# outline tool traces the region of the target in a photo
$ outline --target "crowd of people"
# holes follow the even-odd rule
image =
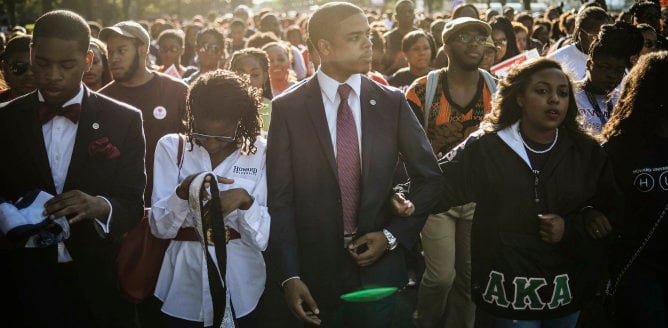
[[[668,98],[664,95],[668,68],[668,8],[653,0],[639,0],[622,12],[609,11],[604,1],[593,1],[571,10],[551,6],[544,13],[486,9],[464,2],[448,12],[419,15],[413,0],[398,0],[390,13],[367,10],[346,2],[331,2],[292,18],[266,8],[254,13],[243,4],[217,18],[129,20],[104,25],[68,10],[53,10],[36,19],[32,31],[16,25],[8,36],[0,33],[0,147],[6,155],[0,166],[0,280],[4,282],[3,321],[12,327],[427,327],[603,327],[590,312],[600,297],[614,294],[614,302],[607,304],[618,327],[668,327],[668,229],[664,217],[668,209]],[[169,240],[151,295],[136,302],[123,297],[114,263],[126,234],[143,222],[156,238]],[[415,288],[418,300],[407,309],[403,295]],[[360,291],[370,294],[352,301],[342,295]],[[209,226],[214,211],[219,211],[221,223]],[[378,288],[394,288],[383,295]]]

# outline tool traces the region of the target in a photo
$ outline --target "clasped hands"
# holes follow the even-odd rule
[[[253,203],[253,199],[244,188],[235,188],[219,192],[220,200],[223,213],[223,216],[227,216],[231,212],[237,209],[244,210],[248,210]],[[199,173],[186,177],[179,185],[176,190],[176,194],[180,199],[189,200],[189,188],[192,181]],[[208,200],[213,199],[209,193],[212,177],[209,175],[205,177],[204,184],[204,189],[208,192],[201,193],[202,200]],[[217,183],[228,184],[234,183],[233,179],[217,176]]]

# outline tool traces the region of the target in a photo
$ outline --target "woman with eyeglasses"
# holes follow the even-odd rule
[[[577,13],[573,35],[571,44],[564,46],[548,55],[547,57],[557,60],[563,66],[564,70],[570,73],[574,80],[578,81],[585,78],[588,55],[590,46],[598,34],[602,25],[611,23],[610,17],[606,11],[596,6],[591,6]]]
[[[632,59],[637,57],[643,46],[643,37],[639,30],[634,26],[626,22],[620,21],[602,26],[598,38],[590,45],[585,79],[577,82],[575,89],[575,98],[581,117],[583,128],[594,135],[598,135],[610,117],[619,96],[619,91],[618,87],[625,75],[626,71],[632,68]]]
[[[188,202],[190,185],[194,177],[203,172],[213,172],[217,177],[226,230],[229,240],[227,244],[226,284],[239,327],[257,327],[256,308],[264,288],[266,277],[262,251],[267,247],[270,221],[267,205],[267,190],[265,174],[265,160],[266,140],[259,135],[261,130],[258,110],[261,104],[260,91],[252,86],[246,78],[225,70],[216,70],[202,75],[194,81],[187,98],[187,135],[169,134],[160,139],[155,152],[154,181],[150,219],[151,232],[157,237],[172,240],[165,254],[154,294],[162,303],[165,327],[212,327],[214,317],[205,254],[198,238],[183,231],[194,226],[195,218]],[[215,247],[209,247],[209,251],[215,259]]]
[[[83,80],[84,84],[93,91],[97,91],[113,80],[109,66],[106,44],[97,38],[91,37],[90,44],[90,49],[94,55],[91,67],[88,71],[84,73]]]
[[[493,17],[489,24],[492,26],[492,32],[491,36],[495,45],[497,46],[497,50],[495,64],[500,63],[519,54],[520,53],[518,49],[515,34],[511,22],[503,16],[499,15]]]
[[[181,64],[181,60],[184,50],[184,44],[185,44],[183,32],[176,29],[167,29],[159,34],[157,41],[158,43],[158,55],[162,65],[157,68],[156,71],[163,73],[173,65],[179,75],[174,77],[180,78],[185,75],[188,75],[197,69],[193,67],[186,67]]]
[[[4,51],[0,55],[0,66],[4,80],[8,88],[0,91],[0,103],[11,100],[15,98],[31,92],[36,89],[33,74],[30,69],[30,45],[32,38],[28,35],[13,37],[8,43]]]

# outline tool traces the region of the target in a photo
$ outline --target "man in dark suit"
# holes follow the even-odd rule
[[[11,326],[47,327],[123,327],[132,325],[132,308],[122,300],[116,287],[113,266],[119,240],[143,215],[143,193],[146,181],[144,170],[145,145],[140,111],[89,90],[81,82],[82,76],[91,66],[94,54],[88,50],[90,30],[85,20],[74,12],[59,10],[46,13],[36,21],[31,48],[31,64],[38,90],[3,105],[0,109],[0,147],[5,155],[0,163],[0,197],[13,202],[31,190],[39,189],[55,196],[44,205],[43,215],[48,219],[67,218],[71,234],[64,242],[41,248],[24,248],[22,243],[9,244],[1,234],[2,257],[0,263],[4,286],[14,286],[14,290],[3,289],[3,296],[14,305],[14,313],[2,313],[3,320],[16,321]]]
[[[428,212],[440,193],[440,172],[424,132],[401,92],[379,85],[365,77],[371,62],[370,28],[362,9],[348,3],[334,2],[323,6],[313,14],[309,22],[309,37],[321,58],[321,65],[315,76],[275,99],[272,104],[272,121],[268,139],[267,167],[269,208],[272,219],[269,250],[267,254],[268,270],[278,270],[278,277],[273,278],[283,287],[288,308],[301,320],[310,324],[336,325],[342,314],[341,294],[367,287],[403,287],[408,280],[402,251],[413,248]],[[388,214],[394,169],[399,155],[403,158],[412,182],[411,199],[417,211],[409,218],[399,218]],[[374,326],[387,327],[394,313],[391,301],[372,311]],[[361,319],[343,315],[345,326],[361,325]]]

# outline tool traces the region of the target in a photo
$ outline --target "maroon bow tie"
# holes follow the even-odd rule
[[[78,123],[79,118],[81,110],[81,104],[74,104],[62,107],[58,107],[49,105],[45,103],[40,103],[39,113],[39,117],[42,124],[49,122],[51,120],[57,115],[63,116],[69,119],[74,123]]]

